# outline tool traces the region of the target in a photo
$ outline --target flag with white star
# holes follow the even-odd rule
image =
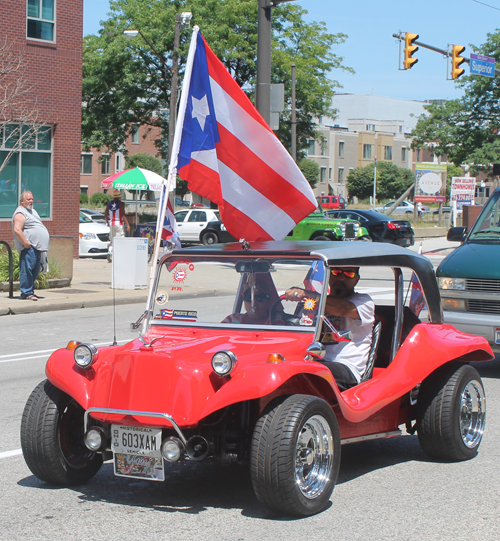
[[[196,40],[196,49],[187,100],[178,159],[178,172],[180,177],[188,181],[190,190],[208,199],[219,206],[221,217],[228,231],[236,238],[250,240],[282,240],[299,221],[315,210],[317,204],[311,187],[289,154],[233,78],[206,43],[200,32]]]

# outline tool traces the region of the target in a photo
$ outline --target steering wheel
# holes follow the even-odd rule
[[[274,301],[270,309],[270,321],[272,325],[276,325],[276,322],[278,314],[284,321],[286,326],[299,326],[300,318],[300,314],[302,307],[303,301],[298,301],[296,311],[295,309],[295,314],[290,314],[286,313],[282,310],[277,310],[283,300],[285,300],[285,295],[281,295],[279,298]]]

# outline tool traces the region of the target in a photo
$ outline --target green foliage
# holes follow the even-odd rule
[[[105,21],[99,36],[92,35],[84,37],[83,58],[83,91],[82,136],[84,149],[92,147],[105,148],[116,152],[122,148],[134,124],[161,126],[163,133],[168,133],[168,115],[157,115],[157,111],[170,109],[171,72],[170,68],[172,55],[176,14],[190,10],[193,15],[191,25],[199,24],[206,40],[240,85],[251,97],[256,81],[257,29],[258,0],[134,0],[111,0],[110,5],[110,18]],[[343,59],[331,52],[348,37],[342,34],[328,34],[324,23],[307,23],[303,20],[307,12],[298,5],[284,3],[273,9],[272,83],[285,83],[286,105],[278,135],[286,146],[290,146],[289,108],[291,100],[291,63],[296,63],[296,99],[298,148],[305,147],[307,138],[314,137],[313,117],[334,114],[330,107],[333,91],[341,86],[332,78],[332,70],[353,70],[342,65]],[[187,28],[182,28],[180,44],[180,79],[182,79],[191,31]],[[140,35],[130,41],[124,36],[123,30],[140,28],[147,41],[154,47],[154,52]],[[158,139],[157,144],[165,158],[167,149],[161,147],[162,141]]]
[[[163,167],[160,160],[155,157],[145,153],[137,153],[126,157],[126,167],[129,168],[139,167],[143,169],[149,170],[161,175],[163,174]]]
[[[50,285],[48,281],[50,279],[59,279],[62,275],[61,268],[57,261],[51,257],[48,258],[49,268],[49,272],[46,274],[40,274],[35,282],[35,289],[48,289]],[[9,259],[7,250],[3,246],[0,250],[0,282],[9,282]],[[13,272],[13,281],[18,283],[20,274],[19,263],[19,253],[14,249],[12,250]]]
[[[434,146],[433,151],[436,156],[446,155],[448,160],[459,166],[466,163],[471,164],[471,173],[474,175],[481,171],[491,174],[492,163],[500,163],[500,88],[498,77],[490,78],[477,75],[462,76],[456,84],[464,89],[464,97],[443,103],[434,103],[425,107],[428,112],[428,116],[420,118],[412,134],[413,139],[412,148],[425,148],[430,141]],[[472,51],[486,56],[500,58],[500,30],[487,34],[487,42],[479,47],[472,46]]]
[[[112,196],[108,194],[97,192],[92,195],[90,199],[90,203],[94,206],[99,207],[106,207],[108,203],[112,198]]]
[[[411,185],[414,181],[414,174],[412,170],[401,168],[389,162],[377,162],[377,177],[376,196],[378,200],[385,199],[392,199],[400,197]],[[359,167],[350,171],[347,180],[347,185],[349,197],[357,197],[360,199],[366,199],[373,195],[374,164],[370,164],[363,168]]]
[[[80,193],[80,204],[88,204],[89,200],[88,195],[85,193]]]
[[[312,188],[315,188],[318,182],[319,178],[320,168],[318,164],[312,160],[304,158],[298,163],[300,169],[310,184]]]

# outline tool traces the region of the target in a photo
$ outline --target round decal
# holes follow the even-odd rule
[[[177,268],[174,272],[173,274],[173,278],[174,282],[179,283],[183,283],[185,280],[187,276],[187,269],[185,268]]]
[[[157,293],[157,295],[156,300],[157,304],[161,305],[165,304],[168,300],[168,293],[163,291],[161,291]]]
[[[423,175],[420,178],[418,182],[420,188],[424,193],[432,195],[438,193],[441,189],[442,185],[442,181],[440,175],[432,172],[428,172]]]

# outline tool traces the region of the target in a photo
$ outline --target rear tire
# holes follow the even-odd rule
[[[74,399],[53,385],[49,381],[45,380],[36,387],[28,399],[23,414],[21,424],[21,444],[25,460],[32,473],[41,480],[55,485],[70,486],[81,484],[93,477],[99,470],[103,462],[102,455],[91,451],[84,445],[84,410]]]
[[[307,395],[292,395],[276,405],[261,416],[256,425],[252,439],[250,461],[252,483],[257,497],[262,504],[283,515],[302,516],[310,516],[323,510],[327,504],[337,481],[340,462],[340,433],[337,421],[331,407],[322,399]]]
[[[417,409],[417,428],[419,441],[425,453],[434,458],[447,461],[461,461],[470,459],[476,456],[484,432],[486,412],[485,392],[479,375],[475,369],[469,365],[452,363],[442,367],[432,374],[423,382],[418,396]]]
[[[217,234],[213,232],[206,232],[203,236],[201,240],[204,245],[210,245],[218,243],[219,241]]]
[[[329,241],[333,240],[326,236],[318,236],[311,240],[320,241]]]

